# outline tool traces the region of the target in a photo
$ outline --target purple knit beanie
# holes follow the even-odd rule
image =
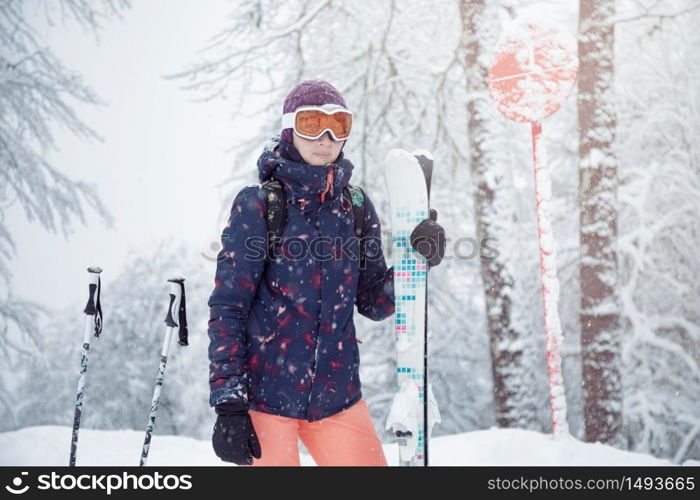
[[[294,87],[287,96],[284,103],[283,113],[293,112],[299,107],[305,105],[312,105],[335,104],[347,108],[344,98],[336,88],[328,82],[321,80],[307,80],[301,82]],[[287,128],[282,130],[281,135],[281,139],[292,144],[293,132],[293,128]]]

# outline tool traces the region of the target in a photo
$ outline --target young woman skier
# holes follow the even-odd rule
[[[294,87],[284,101],[282,134],[267,145],[258,160],[259,178],[262,183],[273,177],[282,183],[286,197],[286,222],[281,236],[282,248],[278,255],[267,258],[267,193],[258,186],[244,187],[235,197],[217,261],[215,287],[209,299],[210,404],[218,414],[211,441],[219,459],[241,465],[300,465],[298,439],[304,443],[317,465],[387,466],[382,446],[362,396],[359,375],[359,351],[353,319],[354,305],[360,314],[378,322],[394,314],[393,267],[388,270],[381,244],[381,227],[375,208],[366,195],[362,242],[366,247],[363,267],[358,258],[360,241],[354,233],[354,214],[351,202],[343,195],[354,167],[342,152],[352,127],[352,115],[338,89],[323,80],[305,80]],[[431,218],[421,222],[412,233],[412,241],[444,242],[444,230],[435,220],[438,213],[431,209]],[[439,264],[444,255],[444,244],[426,245],[413,244],[429,261],[429,267]],[[357,244],[353,247],[346,244],[354,238]]]

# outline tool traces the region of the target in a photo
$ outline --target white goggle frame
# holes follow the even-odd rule
[[[309,110],[317,110],[323,112],[324,114],[331,115],[340,112],[348,113],[352,118],[354,114],[349,110],[339,105],[333,104],[325,104],[320,106],[316,105],[302,106],[298,108],[293,112],[283,114],[282,119],[282,129],[290,128],[294,129],[294,133],[305,139],[311,140],[315,140],[321,137],[324,133],[329,132],[331,135],[334,141],[345,140],[350,136],[343,139],[338,139],[330,128],[323,129],[317,136],[309,136],[298,132],[295,126],[296,116],[298,112]]]

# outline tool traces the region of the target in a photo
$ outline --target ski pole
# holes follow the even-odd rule
[[[426,293],[424,314],[425,318],[424,323],[424,358],[423,401],[423,421],[424,427],[423,431],[424,437],[424,460],[423,465],[427,467],[429,464],[429,457],[428,453],[430,428],[429,415],[428,365],[428,283],[429,273],[426,271],[425,284]],[[427,155],[420,151],[412,153],[416,156],[423,171],[427,186],[428,212],[430,214],[430,189],[432,180],[433,162],[432,156]],[[436,246],[439,242],[435,242]]]
[[[184,346],[188,346],[188,339],[184,282],[185,278],[170,278],[169,303],[167,314],[165,319],[166,327],[166,331],[161,353],[160,362],[147,423],[146,433],[141,455],[140,466],[146,465],[150,446],[151,438],[159,402],[160,394],[163,383],[168,355],[170,347],[172,335],[175,328],[179,328],[178,332],[179,336],[179,345]]]
[[[85,390],[85,384],[91,333],[98,339],[102,329],[102,312],[100,300],[101,283],[100,278],[101,268],[97,267],[88,267],[89,289],[89,296],[87,304],[83,312],[86,316],[85,321],[80,370],[80,376],[77,390],[74,419],[72,433],[70,457],[69,466],[75,466],[77,450],[78,436]]]

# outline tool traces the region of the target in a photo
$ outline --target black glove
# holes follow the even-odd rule
[[[251,455],[257,459],[261,458],[261,448],[248,411],[248,404],[244,401],[217,405],[215,410],[218,416],[213,431],[212,442],[215,453],[223,461],[235,463],[239,465],[252,465],[253,461]]]
[[[436,266],[440,263],[445,253],[445,235],[444,228],[436,222],[437,216],[437,211],[431,207],[430,212],[430,218],[422,221],[415,227],[410,236],[410,241],[413,248],[424,257],[427,261],[428,268]]]

